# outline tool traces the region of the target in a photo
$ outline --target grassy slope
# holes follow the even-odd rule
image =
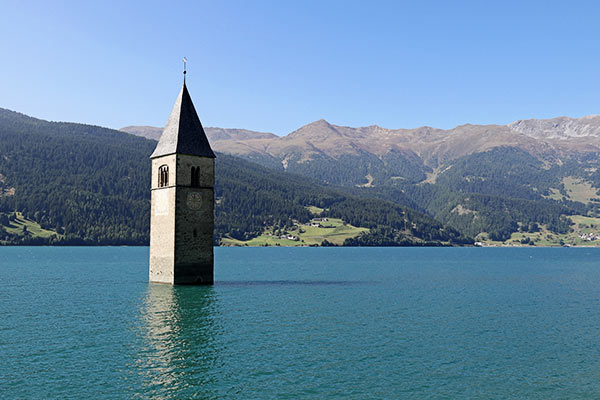
[[[341,219],[330,218],[327,222],[323,222],[323,227],[313,227],[306,225],[298,225],[286,232],[291,235],[298,236],[300,240],[296,241],[287,239],[282,239],[274,235],[271,231],[267,230],[261,235],[248,241],[241,241],[233,239],[223,239],[222,245],[229,246],[296,246],[319,245],[325,240],[338,245],[342,245],[345,239],[356,236],[363,232],[367,232],[370,230],[366,228],[355,227],[351,225],[344,225]],[[303,230],[300,234],[299,229]]]
[[[569,200],[585,203],[591,202],[593,198],[598,198],[598,189],[593,187],[591,183],[582,179],[570,176],[563,178],[562,182],[567,194],[566,199]],[[552,193],[548,198],[555,200],[561,200],[565,199],[565,196],[561,194],[558,189],[551,188]]]
[[[317,216],[321,214],[324,210],[325,209],[315,206],[307,206],[306,208],[308,209],[310,213]]]
[[[597,189],[593,187],[590,183],[577,178],[569,177],[564,177],[563,182],[565,189],[569,196],[571,200],[580,202],[585,203],[589,203],[592,198],[598,198]]]
[[[21,213],[17,213],[17,217],[16,220],[11,222],[9,226],[4,226],[4,229],[9,233],[19,235],[23,235],[23,227],[26,226],[28,234],[35,238],[36,237],[48,238],[54,235],[59,237],[62,236],[53,231],[44,229],[36,222],[32,220],[25,218]]]

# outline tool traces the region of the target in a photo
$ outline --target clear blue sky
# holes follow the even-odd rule
[[[553,1],[438,1],[359,1],[185,1],[0,1],[0,106],[49,120],[73,121],[117,128],[130,124],[163,126],[182,83],[182,56],[188,57],[188,86],[204,126],[236,127],[285,134],[320,117],[338,125],[363,126],[376,124],[387,128],[409,128],[425,125],[448,128],[465,123],[506,123],[525,118],[544,118],[562,115],[578,116],[600,113],[600,2]]]

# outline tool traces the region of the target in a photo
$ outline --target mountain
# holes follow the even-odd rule
[[[150,162],[149,157],[157,142],[102,127],[73,123],[49,122],[0,108],[0,244],[83,244],[142,245],[148,243]],[[426,245],[470,243],[470,239],[422,213],[383,199],[366,199],[322,184],[313,180],[281,171],[275,171],[230,155],[219,154],[216,163],[216,219],[215,240],[218,244],[224,239],[243,241],[262,235],[266,229],[283,230],[309,222],[314,217],[310,207],[320,208],[322,217],[336,218],[367,231],[347,244]],[[255,133],[239,130],[221,134],[252,137]]]
[[[470,236],[491,237],[506,240],[514,233],[531,224],[541,224],[554,234],[560,235],[575,230],[568,216],[578,214],[596,217],[600,209],[600,116],[594,115],[580,118],[561,117],[545,120],[520,120],[507,125],[463,125],[447,130],[425,127],[413,129],[388,129],[377,126],[356,128],[334,125],[322,119],[306,125],[283,137],[255,134],[248,138],[233,133],[209,136],[213,147],[219,151],[245,158],[270,168],[308,177],[325,184],[345,187],[347,192],[357,196],[383,199],[415,208]],[[530,210],[524,214],[520,209]]]
[[[425,180],[427,174],[458,158],[500,147],[517,147],[549,163],[555,163],[574,154],[600,152],[600,116],[595,115],[579,118],[562,117],[546,120],[520,120],[507,125],[464,125],[448,130],[425,127],[413,129],[388,129],[375,126],[356,128],[333,125],[323,119],[304,126],[282,138],[271,134],[234,129],[210,128],[206,131],[213,146],[217,151],[240,156],[273,168],[279,168],[306,175],[331,183],[346,185],[376,185],[390,179],[404,179],[416,183]],[[122,129],[135,134],[144,135],[148,127],[130,127]],[[348,165],[355,165],[351,174],[348,169]]]
[[[600,136],[600,115],[590,115],[578,119],[566,117],[559,117],[551,119],[540,120],[534,119],[516,121],[508,125],[511,129],[515,131],[537,139],[556,140],[567,140],[575,138],[596,139]]]
[[[242,129],[230,129],[209,127],[204,130],[211,142],[232,140],[230,141],[239,141],[257,139],[271,139],[278,137],[274,134],[270,133],[258,132]],[[148,126],[127,126],[120,129],[120,131],[134,135],[139,136],[158,141],[162,133],[163,128]]]
[[[217,159],[216,214],[215,242],[244,243],[267,234],[294,229],[300,232],[319,210],[320,217],[335,219],[345,234],[335,243],[350,245],[425,245],[469,243],[472,237],[485,241],[570,241],[574,243],[600,226],[600,154],[597,150],[597,116],[576,119],[562,118],[546,121],[518,121],[508,126],[465,125],[446,131],[426,127],[413,130],[388,130],[378,127],[354,128],[335,126],[321,119],[283,137],[245,130],[207,129],[214,148],[238,155],[219,154]],[[44,121],[0,108],[0,243],[108,244],[147,244],[149,211],[148,186],[150,175],[148,156],[157,142],[118,131],[82,124]]]
[[[120,129],[120,131],[142,137],[153,140],[158,141],[162,133],[163,128],[159,128],[150,126],[128,126]]]

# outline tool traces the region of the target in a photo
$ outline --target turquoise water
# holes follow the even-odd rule
[[[600,398],[600,249],[358,248],[217,248],[214,287],[174,287],[147,283],[148,248],[43,248],[1,247],[0,256],[0,398],[207,398],[270,399],[323,398],[531,398]]]

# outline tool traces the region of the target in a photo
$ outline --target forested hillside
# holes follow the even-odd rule
[[[54,240],[69,243],[139,244],[148,241],[148,226],[149,214],[148,199],[149,165],[147,157],[155,147],[155,142],[95,126],[67,123],[47,122],[6,110],[0,110],[0,171],[3,194],[0,200],[0,212],[7,213],[18,211],[41,225],[58,233]],[[31,242],[27,236],[18,240]]]
[[[24,244],[87,244],[142,245],[148,243],[150,162],[148,158],[157,142],[100,127],[71,123],[47,122],[0,108],[0,240],[5,243]],[[471,239],[423,214],[381,199],[363,200],[359,197],[286,172],[272,170],[235,157],[219,154],[217,158],[215,194],[217,198],[215,240],[217,244],[224,237],[245,240],[259,235],[268,227],[283,227],[307,221],[312,217],[307,206],[316,206],[326,209],[324,213],[372,230],[360,238],[365,244],[403,245],[410,244],[424,245],[470,243]],[[45,235],[34,235],[32,229],[43,231]]]
[[[574,176],[583,181],[593,178],[584,166],[574,160],[559,166],[549,166],[523,150],[511,147],[499,147],[489,151],[462,157],[442,167],[435,178],[418,184],[399,182],[367,188],[352,189],[357,194],[410,204],[416,209],[423,212],[471,237],[475,237],[482,233],[493,241],[505,241],[514,233],[532,224],[544,225],[550,232],[561,234],[569,232],[572,222],[565,217],[572,215],[594,215],[598,204],[592,196],[589,202],[573,201],[563,182],[565,177]],[[596,192],[590,185],[591,193]]]
[[[324,209],[320,216],[338,218],[352,225],[372,229],[368,236],[370,245],[407,245],[438,244],[445,242],[451,244],[465,244],[472,243],[472,239],[422,213],[389,201],[375,198],[365,199],[359,196],[346,193],[338,188],[327,187],[302,177],[282,171],[274,171],[232,156],[221,154],[217,157],[216,195],[217,201],[216,235],[218,239],[226,236],[245,241],[260,234],[266,226],[274,226],[283,228],[292,224],[293,220],[303,223],[308,222],[312,217],[306,206],[311,205]],[[377,229],[386,229],[386,235],[382,235],[382,231]]]

